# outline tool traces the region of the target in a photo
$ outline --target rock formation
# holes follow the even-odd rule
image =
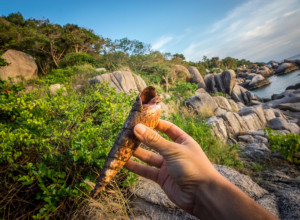
[[[0,76],[2,80],[7,80],[10,78],[15,82],[19,82],[25,79],[25,80],[33,78],[37,78],[38,68],[35,62],[33,57],[31,55],[24,53],[20,51],[10,49],[5,52],[2,56],[9,64],[8,66],[0,67]]]

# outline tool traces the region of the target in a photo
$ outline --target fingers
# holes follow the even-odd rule
[[[190,136],[181,129],[172,123],[164,120],[159,120],[159,122],[156,128],[155,129],[164,133],[175,142],[181,144],[187,140],[191,138]]]
[[[166,155],[164,154],[168,152],[173,148],[176,147],[176,144],[169,141],[160,136],[160,135],[146,126],[141,124],[139,124],[134,127],[134,133],[140,141],[141,141],[146,145],[150,147],[158,152],[162,155]]]
[[[156,169],[152,167],[150,167],[146,165],[140,164],[134,161],[130,160],[123,166],[126,168],[126,169],[137,174],[141,176],[152,180],[156,182],[157,182],[158,175],[159,171]]]
[[[160,168],[163,162],[163,157],[160,155],[144,149],[140,147],[134,152],[134,156],[141,160],[142,161],[152,166],[154,166],[158,168]]]

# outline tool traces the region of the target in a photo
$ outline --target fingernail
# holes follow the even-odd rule
[[[137,124],[134,129],[135,129],[135,130],[138,134],[143,135],[143,134],[146,130],[145,126],[141,124]]]

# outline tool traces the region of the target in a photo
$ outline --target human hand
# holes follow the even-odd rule
[[[152,180],[159,184],[173,203],[192,214],[194,213],[195,199],[199,186],[208,182],[220,174],[216,171],[211,163],[196,141],[174,124],[161,119],[155,129],[169,135],[167,136],[175,142],[168,141],[149,128],[141,124],[135,126],[134,131],[135,135],[147,146],[157,151],[159,154],[149,151],[139,147],[135,152],[134,156],[153,167],[137,163],[137,162],[130,160],[126,163],[125,168],[139,175]]]

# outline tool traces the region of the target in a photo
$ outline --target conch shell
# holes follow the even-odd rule
[[[149,86],[144,89],[137,97],[127,118],[120,132],[117,137],[115,142],[107,158],[99,178],[97,179],[95,187],[92,194],[93,197],[97,195],[111,180],[130,158],[141,143],[140,140],[135,137],[133,130],[134,126],[141,123],[153,129],[157,126],[161,113],[161,108],[160,103],[162,99],[160,95],[156,94],[155,87]]]

